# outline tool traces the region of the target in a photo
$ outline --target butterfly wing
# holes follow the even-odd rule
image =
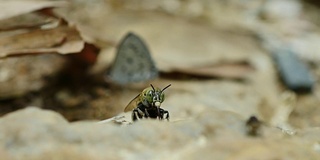
[[[133,33],[129,33],[122,41],[118,49],[116,57],[114,62],[110,69],[108,77],[114,82],[120,84],[125,84],[133,82],[139,82],[148,80],[156,78],[158,75],[158,71],[148,49],[144,42],[137,36]]]
[[[139,98],[140,94],[138,94],[135,98],[131,100],[124,110],[124,112],[127,112],[132,110],[135,109],[140,101]]]

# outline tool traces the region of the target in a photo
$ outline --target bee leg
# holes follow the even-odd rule
[[[145,112],[145,116],[143,117],[147,118],[151,116],[150,115],[147,110],[146,108],[144,114]]]
[[[157,118],[160,120],[162,120],[163,119],[164,111],[161,107],[160,109],[159,107],[158,112]]]
[[[132,115],[132,121],[134,121],[138,120],[138,114],[137,116],[138,112],[139,111],[133,110]]]
[[[165,113],[166,115],[166,117],[165,117],[169,122],[169,112],[161,108],[159,110],[159,116],[158,114],[159,120],[163,120]]]
[[[166,113],[166,118],[169,122],[169,112],[165,110],[163,111],[165,115]]]
[[[143,116],[144,115],[142,111],[138,108],[137,108],[133,110],[132,115],[132,119],[133,121],[140,120]]]
[[[163,109],[159,108],[158,107],[157,114],[157,118],[160,120],[164,119],[163,118]]]

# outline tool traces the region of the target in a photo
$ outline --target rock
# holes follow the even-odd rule
[[[265,3],[262,8],[261,15],[262,13],[263,18],[270,20],[278,21],[279,19],[280,21],[283,20],[294,19],[301,15],[302,9],[302,5],[299,0],[271,0],[269,1],[265,1]]]
[[[58,55],[48,54],[42,54],[44,55],[27,56],[21,57],[17,57],[6,59],[1,59],[0,62],[0,99],[8,98],[12,98],[21,96],[31,91],[37,91],[43,88],[46,84],[45,77],[49,77],[55,74],[60,71],[63,66],[65,62],[64,58]]]
[[[287,138],[277,129],[269,127],[265,127],[267,132],[264,137],[256,138],[252,138],[245,135],[245,120],[238,115],[229,111],[209,110],[192,119],[173,122],[160,121],[154,120],[144,120],[128,125],[122,126],[111,123],[100,124],[94,121],[86,121],[69,123],[57,113],[36,108],[28,108],[8,114],[0,119],[0,151],[1,157],[6,156],[12,159],[90,159],[165,159],[212,159],[213,156],[217,159],[260,159],[261,156],[270,159],[298,158],[303,159],[318,159],[320,156],[308,146],[313,144],[314,138],[308,141],[303,140],[309,136],[294,136]]]
[[[287,87],[291,90],[296,91],[300,91],[311,92],[315,84],[315,80],[307,67],[307,65],[302,62],[293,51],[287,50],[282,51],[280,50],[273,54],[274,59],[279,71],[280,76],[286,86]]]

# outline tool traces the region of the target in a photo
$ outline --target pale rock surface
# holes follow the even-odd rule
[[[191,119],[170,122],[150,120],[145,120],[129,125],[117,125],[113,123],[108,123],[100,124],[94,121],[86,121],[71,123],[67,122],[64,118],[55,112],[54,112],[31,107],[8,114],[0,119],[0,149],[1,159],[81,159],[91,159],[95,160],[110,159],[215,159],[230,159],[234,160],[245,159],[320,159],[320,152],[315,149],[316,143],[315,131],[319,134],[319,130],[314,130],[304,132],[291,136],[286,135],[278,129],[265,126],[263,128],[263,135],[259,137],[250,137],[245,134],[245,130],[244,119],[238,115],[229,111],[208,110]]]

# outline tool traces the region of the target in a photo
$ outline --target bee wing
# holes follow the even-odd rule
[[[158,75],[158,71],[147,47],[143,40],[133,33],[129,33],[122,41],[119,46],[115,60],[111,67],[107,76],[110,79],[114,82],[120,84],[125,84],[134,82],[138,82],[145,81],[156,78]]]
[[[135,98],[131,100],[124,110],[124,112],[128,112],[136,108],[138,103],[139,103],[139,98],[140,94],[138,94]]]

